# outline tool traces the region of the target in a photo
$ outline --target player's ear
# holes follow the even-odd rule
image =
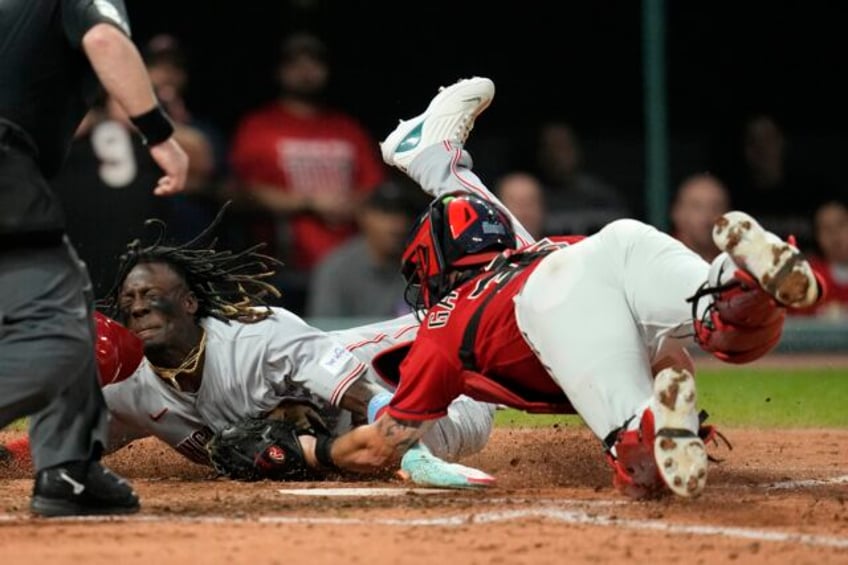
[[[187,313],[193,315],[197,313],[198,307],[198,301],[196,296],[194,292],[189,291],[184,294],[183,300],[184,302],[184,307]]]

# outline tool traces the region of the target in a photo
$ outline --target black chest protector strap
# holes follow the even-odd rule
[[[537,260],[562,247],[558,245],[516,253],[504,253],[495,258],[486,268],[487,276],[481,278],[477,284],[479,288],[486,288],[493,279],[498,279],[485,297],[470,317],[465,328],[459,353],[459,357],[465,370],[479,372],[475,352],[475,345],[480,322],[485,309],[498,292],[526,267]]]

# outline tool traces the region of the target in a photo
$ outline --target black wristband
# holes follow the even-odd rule
[[[335,438],[327,434],[321,434],[316,437],[315,455],[316,459],[321,466],[328,469],[337,470],[338,468],[335,464],[332,458],[331,451]]]
[[[129,118],[133,124],[138,130],[142,137],[145,145],[150,146],[156,145],[169,139],[174,134],[174,127],[170,119],[161,106],[157,104],[153,109],[140,115]]]

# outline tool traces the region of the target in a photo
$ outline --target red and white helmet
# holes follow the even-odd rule
[[[516,249],[516,237],[509,217],[495,205],[477,196],[465,193],[457,193],[438,198],[420,216],[408,239],[402,258],[402,272],[407,284],[406,300],[414,309],[429,308],[446,295],[457,283],[456,277],[448,276],[454,273],[485,265],[495,256],[506,249]]]

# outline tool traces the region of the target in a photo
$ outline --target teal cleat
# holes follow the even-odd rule
[[[425,445],[418,443],[409,449],[401,460],[401,469],[399,474],[403,477],[418,485],[424,486],[457,489],[476,489],[494,486],[496,478],[479,470],[459,464],[446,462],[433,455]]]

